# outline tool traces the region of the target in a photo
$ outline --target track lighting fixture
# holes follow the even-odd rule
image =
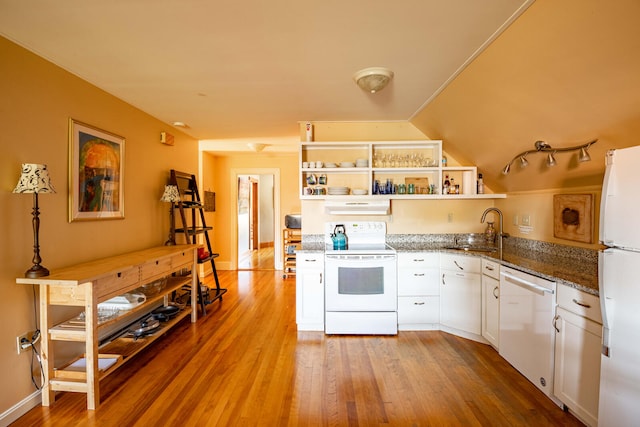
[[[529,154],[539,152],[547,153],[547,159],[546,163],[548,167],[552,167],[556,165],[555,153],[560,152],[566,152],[579,150],[578,161],[581,162],[586,162],[591,160],[588,150],[591,145],[597,143],[597,138],[587,143],[571,147],[561,148],[554,148],[544,141],[536,141],[534,145],[535,149],[522,152],[515,156],[504,168],[501,172],[505,175],[509,174],[513,162],[519,159],[520,167],[523,168],[527,167],[529,163],[525,157]]]

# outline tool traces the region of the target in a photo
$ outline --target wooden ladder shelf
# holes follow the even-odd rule
[[[204,206],[201,201],[196,178],[194,174],[171,170],[169,184],[177,186],[180,196],[180,200],[173,205],[173,208],[178,210],[180,219],[182,226],[176,229],[173,217],[171,226],[175,233],[183,234],[187,243],[196,244],[197,236],[202,235],[204,238],[207,251],[204,256],[198,256],[198,264],[202,264],[210,262],[215,281],[216,286],[212,294],[208,292],[204,295],[201,283],[198,284],[198,296],[203,315],[206,314],[206,310],[205,305],[211,303],[217,299],[222,300],[222,296],[228,290],[225,288],[221,288],[219,281],[215,264],[215,259],[220,255],[212,251],[211,241],[208,232],[213,228],[206,225]]]

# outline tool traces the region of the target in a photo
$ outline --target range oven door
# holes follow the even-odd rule
[[[397,308],[397,263],[395,254],[326,254],[325,259],[325,297],[326,311],[339,312],[395,312]]]

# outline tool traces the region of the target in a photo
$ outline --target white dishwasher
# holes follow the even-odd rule
[[[556,283],[507,267],[502,267],[500,274],[500,311],[499,354],[548,396],[552,399],[554,366],[554,347],[555,337],[553,325],[553,320],[555,313],[555,295]]]

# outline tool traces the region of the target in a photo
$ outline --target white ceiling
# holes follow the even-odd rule
[[[185,132],[198,139],[269,138],[299,135],[298,121],[408,121],[489,43],[531,4],[534,0],[401,0],[394,2],[375,0],[323,1],[302,0],[294,1],[115,0],[100,2],[81,0],[40,0],[36,3],[27,1],[0,0],[0,34],[89,82],[167,123],[182,121],[190,126]],[[358,88],[351,79],[355,71],[372,66],[386,66],[396,73],[389,87],[376,94],[369,94]]]

